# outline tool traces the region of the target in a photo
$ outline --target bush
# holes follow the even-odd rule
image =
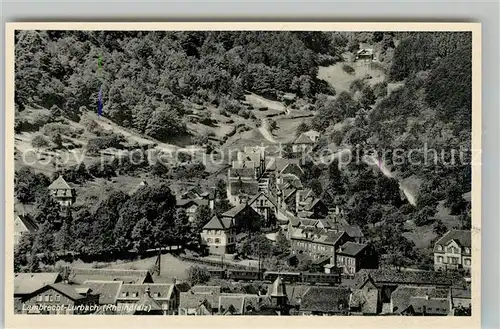
[[[388,84],[384,81],[385,82],[380,82],[375,84],[373,87],[373,92],[377,98],[381,98],[386,97],[388,93],[387,88]]]
[[[342,67],[343,71],[351,75],[353,75],[355,73],[355,69],[351,66],[347,64],[344,64]]]
[[[64,135],[68,136],[72,135],[73,131],[73,130],[70,126],[65,124],[52,122],[53,123],[48,123],[43,126],[42,129],[42,133],[49,137],[53,138],[57,135]]]
[[[196,265],[192,265],[188,270],[188,277],[191,284],[192,285],[204,284],[210,280],[210,272],[206,269],[208,268],[198,266]]]
[[[31,142],[32,146],[36,148],[45,148],[50,146],[50,142],[42,135],[37,135],[35,136],[34,136]]]

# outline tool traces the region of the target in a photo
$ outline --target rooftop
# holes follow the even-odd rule
[[[469,230],[450,230],[434,244],[437,245],[446,245],[453,240],[457,242],[461,247],[471,247],[471,231]]]
[[[53,284],[61,281],[62,279],[58,272],[48,272],[46,273],[15,273],[14,280],[14,294],[28,294],[33,292],[49,284]]]
[[[71,188],[61,175],[56,180],[49,185],[48,189],[51,190],[66,189],[70,190]]]
[[[307,290],[302,299],[300,309],[302,310],[316,312],[335,313],[347,310],[349,305],[350,289],[338,287],[320,287],[312,286]]]
[[[84,285],[89,287],[94,292],[99,294],[99,304],[115,304],[120,290],[122,286],[122,281],[108,281],[88,280],[83,283]]]

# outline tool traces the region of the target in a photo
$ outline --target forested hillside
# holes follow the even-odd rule
[[[21,112],[25,107],[35,104],[43,106],[70,118],[77,119],[82,112],[96,108],[99,88],[103,88],[104,115],[119,124],[163,141],[174,135],[182,134],[186,131],[184,115],[190,113],[189,103],[182,102],[186,100],[199,104],[210,103],[237,114],[243,108],[234,100],[241,99],[245,90],[268,96],[276,96],[277,92],[295,92],[302,97],[310,97],[319,92],[330,94],[334,93],[324,81],[316,79],[318,65],[336,61],[336,51],[331,35],[320,32],[105,32],[83,31],[19,31],[16,36],[16,106]],[[102,58],[102,70],[98,66],[99,56]]]

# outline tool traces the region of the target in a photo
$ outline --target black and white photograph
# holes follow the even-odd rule
[[[472,205],[479,207],[473,193],[473,173],[480,168],[480,144],[473,144],[473,119],[481,110],[473,101],[474,41],[479,25],[463,24],[461,29],[406,29],[403,22],[400,28],[338,29],[156,29],[71,29],[17,29],[13,31],[12,142],[12,213],[6,215],[13,267],[10,283],[13,316],[101,315],[126,316],[298,316],[398,316],[400,325],[413,316],[472,318],[479,302],[472,282],[479,280],[480,218],[473,218]]]

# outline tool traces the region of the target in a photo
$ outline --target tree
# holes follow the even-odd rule
[[[273,251],[273,246],[270,240],[266,238],[266,236],[262,234],[258,233],[254,233],[249,235],[238,247],[240,254],[247,255],[251,255],[251,256],[264,258],[272,255]]]
[[[444,235],[448,230],[446,226],[445,226],[441,220],[437,220],[433,228],[434,233],[439,237]]]
[[[50,146],[50,144],[48,140],[42,135],[38,135],[34,136],[31,142],[32,146],[36,148],[46,148]]]
[[[34,202],[37,194],[46,194],[46,188],[49,186],[50,182],[49,178],[45,175],[41,173],[35,173],[32,168],[25,166],[16,171],[15,176],[15,194],[17,199],[21,202],[25,203]]]
[[[61,135],[60,134],[56,134],[53,138],[53,142],[54,142],[57,148],[61,148],[63,147]]]
[[[54,241],[54,249],[58,251],[66,251],[71,250],[73,241],[71,223],[69,220],[64,220],[62,225],[59,231],[55,234]]]
[[[187,243],[192,242],[189,236],[190,226],[189,220],[185,210],[184,209],[180,209],[176,211],[176,216],[174,224],[175,224],[175,231],[176,243],[180,244],[182,245]],[[199,239],[194,240],[198,242]]]
[[[312,189],[315,194],[316,195],[320,196],[323,192],[323,188],[321,182],[317,179],[313,179],[309,182],[308,186]]]
[[[133,248],[137,253],[141,254],[145,251],[152,246],[151,240],[152,234],[152,226],[150,222],[149,222],[147,218],[143,218],[135,225],[132,231],[131,236],[133,242]]]
[[[39,193],[37,197],[34,210],[33,215],[35,222],[40,223],[46,223],[51,226],[49,227],[56,228],[61,224],[61,206],[50,194],[46,193]]]
[[[301,122],[297,128],[296,135],[296,136],[300,136],[299,135],[310,130],[310,128],[305,122]]]
[[[361,106],[365,109],[369,109],[371,105],[375,104],[376,97],[374,93],[372,88],[368,85],[365,85],[361,91],[361,97],[360,102]]]
[[[287,255],[290,251],[290,243],[289,241],[281,230],[276,234],[275,252],[273,252],[277,255]]]
[[[43,222],[40,226],[39,230],[34,233],[34,238],[32,250],[32,254],[35,255],[42,253],[50,252],[53,250],[54,236],[54,232],[49,222]]]
[[[216,198],[225,199],[226,199],[227,195],[226,191],[227,187],[225,180],[221,179],[220,178],[217,182],[216,187]]]
[[[192,285],[196,285],[203,284],[209,281],[210,279],[210,274],[208,270],[204,267],[196,266],[198,265],[192,265],[188,270],[188,279],[191,284]]]

